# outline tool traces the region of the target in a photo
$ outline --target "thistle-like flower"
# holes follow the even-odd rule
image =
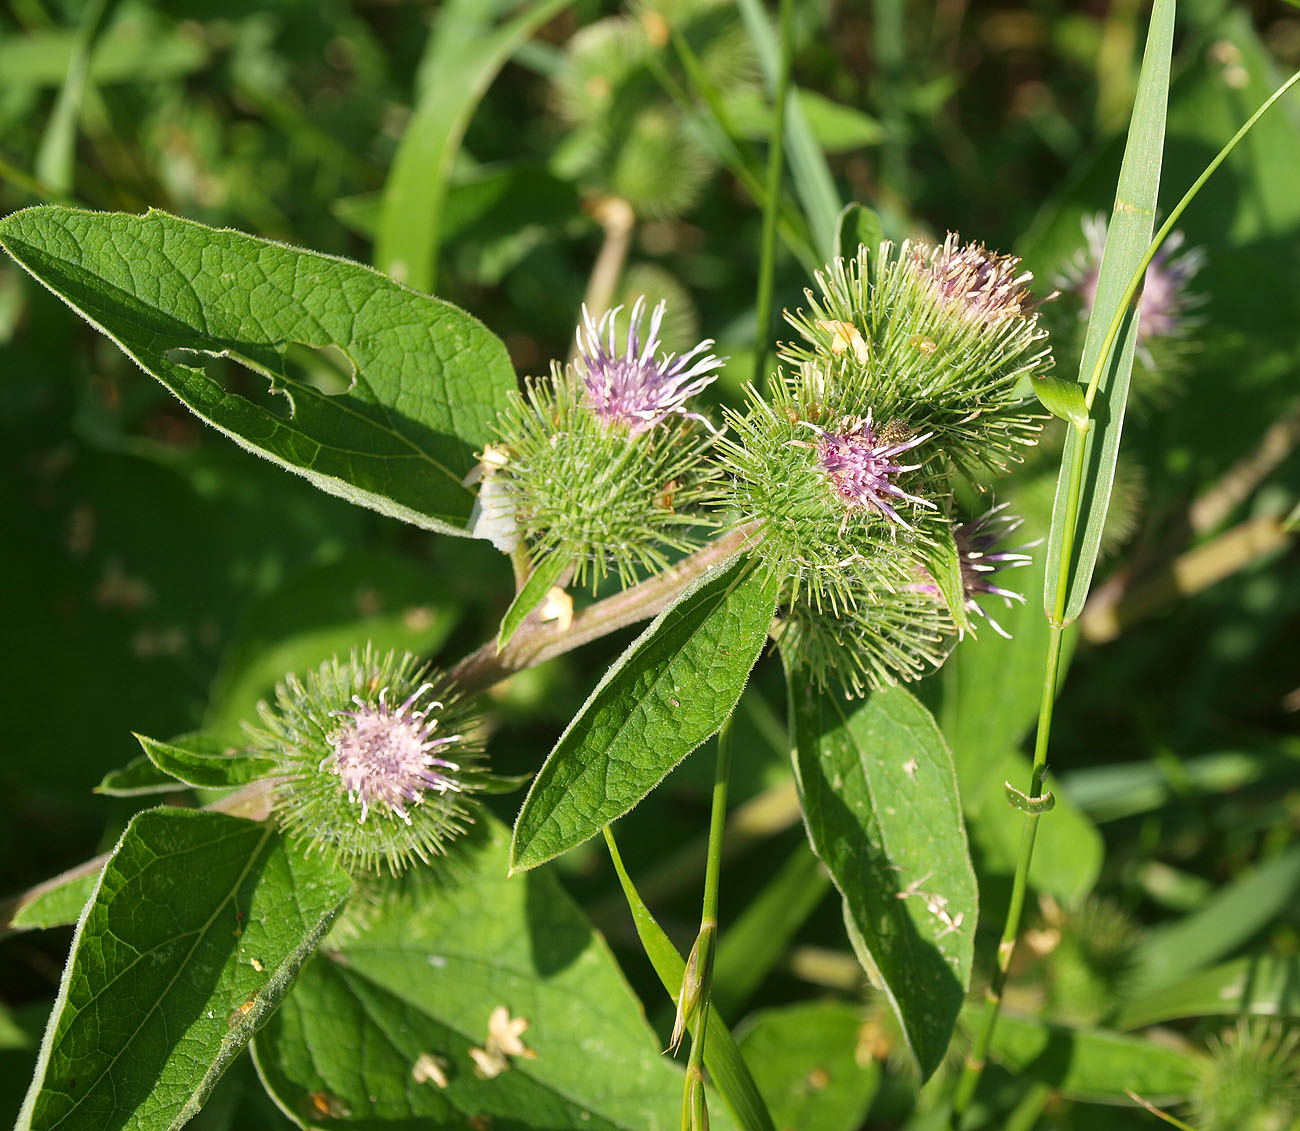
[[[699,530],[712,524],[700,506],[716,496],[716,471],[704,458],[714,440],[712,425],[687,407],[688,400],[712,382],[721,359],[704,352],[713,344],[707,339],[683,356],[657,355],[665,304],[655,307],[644,346],[640,337],[646,302],[642,297],[634,306],[622,354],[618,348],[616,323],[621,307],[605,315],[597,326],[584,310],[584,327],[578,331],[579,355],[571,367],[553,366],[549,378],[531,379],[498,421],[502,458],[496,484],[504,490],[499,508],[509,515],[533,562],[561,557],[577,583],[599,581],[612,569],[626,585],[641,573],[665,569],[673,552],[687,552],[699,544]]]
[[[578,358],[577,367],[582,377],[585,400],[592,411],[605,425],[622,425],[634,433],[647,431],[675,414],[709,424],[701,414],[688,411],[685,404],[715,380],[723,359],[707,352],[715,342],[707,338],[683,355],[664,354],[660,356],[659,332],[667,305],[663,300],[654,308],[644,346],[640,338],[646,303],[644,295],[633,305],[623,352],[618,350],[616,325],[621,306],[606,313],[597,325],[584,305],[583,324],[577,331]]]
[[[1025,602],[1022,594],[1003,588],[994,582],[993,576],[1002,570],[1031,564],[1032,558],[1024,551],[1038,544],[1038,540],[1012,550],[999,550],[999,544],[1023,524],[1022,518],[1004,512],[1008,504],[1004,502],[993,507],[978,518],[954,526],[953,531],[961,577],[966,613],[985,618],[998,634],[1010,640],[1010,634],[977,602],[976,597],[991,595],[1001,598],[1007,607]],[[929,577],[917,585],[917,589],[938,598],[940,594],[937,585]]]
[[[1201,248],[1184,248],[1184,234],[1176,231],[1169,236],[1148,265],[1138,303],[1138,344],[1142,359],[1149,368],[1153,363],[1150,346],[1157,341],[1183,337],[1191,324],[1189,314],[1202,300],[1189,292],[1188,284],[1204,264],[1205,254]],[[1081,302],[1080,319],[1087,321],[1095,303],[1101,262],[1107,240],[1107,220],[1099,213],[1083,218],[1082,225],[1086,243],[1055,282],[1063,292],[1075,294]]]
[[[856,507],[881,513],[891,521],[907,529],[912,529],[890,500],[909,502],[916,505],[933,508],[935,503],[905,491],[893,481],[896,476],[919,470],[922,464],[902,464],[895,462],[898,456],[914,448],[931,437],[931,433],[905,438],[908,429],[887,425],[878,432],[873,424],[872,413],[869,408],[865,419],[848,419],[840,423],[840,431],[826,431],[809,422],[803,422],[818,435],[817,453],[821,468],[830,479],[837,493],[851,510]]]
[[[962,244],[957,234],[949,231],[942,246],[931,248],[920,246],[912,248],[912,261],[940,301],[963,312],[970,319],[992,325],[1009,318],[1028,316],[1037,306],[1026,286],[1033,278],[1031,272],[1020,270],[1021,260],[1015,256],[991,251],[981,243]]]
[[[275,758],[280,784],[275,796],[275,810],[289,835],[306,839],[313,849],[334,854],[343,865],[357,871],[374,871],[383,865],[396,875],[416,859],[428,863],[469,821],[463,797],[483,784],[480,746],[472,736],[472,721],[443,677],[434,675],[412,655],[392,652],[380,656],[369,647],[344,661],[332,660],[300,679],[290,674],[277,688],[275,706],[259,705],[263,728],[249,730],[253,746]]]
[[[350,800],[360,804],[360,822],[364,823],[372,806],[382,805],[408,825],[413,824],[406,806],[421,803],[427,790],[442,794],[462,788],[452,774],[460,770],[459,765],[434,754],[463,740],[460,734],[435,736],[443,704],[428,697],[434,685],[425,681],[396,708],[388,702],[388,687],[381,688],[377,701],[370,702],[353,695],[353,709],[334,712],[343,721],[332,739],[333,751],[320,764],[338,774]]]

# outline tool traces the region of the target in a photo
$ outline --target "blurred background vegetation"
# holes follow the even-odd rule
[[[0,13],[0,214],[44,200],[135,212],[150,207],[377,264],[470,310],[505,340],[521,375],[567,356],[580,302],[604,306],[641,293],[670,298],[672,348],[712,336],[733,360],[712,393],[733,402],[751,370],[771,43],[755,33],[761,5],[685,0],[521,5],[494,0],[231,3],[13,0]],[[1300,359],[1300,100],[1291,98],[1245,143],[1185,216],[1187,243],[1205,250],[1191,335],[1137,374],[1114,532],[1058,710],[1052,762],[1070,801],[1036,866],[1038,962],[1017,978],[1018,1002],[1079,1023],[1112,1020],[1147,994],[1245,954],[1293,964],[1300,949],[1300,739],[1300,564],[1286,520],[1300,496],[1297,363]],[[237,738],[253,703],[284,673],[370,638],[454,660],[492,634],[510,596],[510,568],[487,543],[432,537],[327,497],[204,431],[109,342],[6,262],[0,264],[0,592],[4,592],[6,723],[0,731],[0,889],[17,891],[110,846],[138,804],[92,793],[104,774],[134,756],[133,731],[164,737],[203,726]],[[794,306],[828,248],[833,206],[856,199],[878,210],[889,237],[962,235],[1023,255],[1045,297],[1084,244],[1081,220],[1110,207],[1146,24],[1143,2],[799,2],[794,76],[811,158],[792,144],[777,275],[777,303]],[[888,1055],[894,1038],[859,982],[834,899],[814,873],[791,798],[780,671],[765,663],[743,701],[737,738],[735,866],[724,877],[723,1013],[735,1022],[761,1008],[834,996],[813,1021],[792,1010],[751,1020],[756,1075],[789,1071],[798,1033],[851,1032],[859,1050]],[[1300,10],[1281,2],[1181,2],[1162,197],[1167,209],[1279,79],[1300,65]],[[623,824],[624,854],[667,924],[690,936],[711,766],[693,758]],[[1010,720],[993,742],[961,720],[952,691],[975,659],[928,691],[957,753],[986,914],[979,946],[991,952],[1012,861],[998,795],[1029,720]],[[491,694],[492,755],[503,773],[533,770],[624,640],[618,637],[518,676]],[[0,941],[0,1117],[18,1103],[70,938],[63,930]],[[604,855],[590,844],[559,862],[566,882],[608,934],[658,1026],[672,1020],[631,936]],[[986,1110],[1066,1126],[1152,1126],[1152,1116],[1072,1103],[992,1073]],[[870,1071],[800,1126],[897,1126],[912,1103],[906,1073]],[[205,1119],[213,1126],[277,1126],[239,1070]],[[1012,492],[1035,530],[1050,507],[1052,437]],[[1069,295],[1052,308],[1062,372],[1078,362]],[[1161,1013],[1199,1049],[1226,1021]],[[1034,570],[1021,625],[1030,669],[1041,585]],[[307,355],[304,371],[328,383],[328,358]],[[226,374],[249,397],[264,394],[245,371]],[[1201,1126],[1224,1124],[1202,1097]],[[999,654],[979,642],[988,679]],[[1272,1011],[1295,1014],[1294,991]]]

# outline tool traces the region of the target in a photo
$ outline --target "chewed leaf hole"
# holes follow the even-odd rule
[[[286,421],[293,416],[292,396],[280,378],[270,370],[264,369],[245,358],[227,351],[209,351],[177,347],[170,349],[164,355],[167,361],[202,371],[209,379],[228,391],[260,406]]]
[[[319,347],[300,342],[291,342],[286,346],[284,355],[287,377],[310,386],[325,395],[334,396],[350,391],[356,379],[356,365],[345,351],[333,344]]]

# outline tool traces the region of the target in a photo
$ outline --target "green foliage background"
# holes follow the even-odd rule
[[[761,219],[751,185],[767,126],[762,50],[704,35],[692,41],[733,127],[720,141],[706,89],[675,64],[676,102],[648,71],[630,86],[637,131],[682,138],[649,171],[680,175],[666,194],[600,130],[628,105],[592,110],[564,86],[574,34],[617,12],[604,4],[294,4],[107,4],[71,111],[66,76],[87,28],[82,4],[13,0],[0,15],[0,214],[43,201],[141,213],[146,207],[369,263],[398,246],[413,212],[439,204],[425,278],[504,340],[517,373],[537,374],[565,354],[603,237],[598,201],[608,192],[647,194],[628,251],[628,276],[678,297],[677,349],[706,334],[733,360],[710,394],[735,405],[754,356],[753,283]],[[1100,562],[1096,590],[1147,595],[1122,611],[1116,640],[1081,634],[1057,710],[1052,763],[1060,787],[1031,872],[1035,926],[1066,938],[1091,892],[1123,908],[1139,933],[1121,985],[1096,985],[1062,959],[1016,973],[1010,1003],[1070,1021],[1113,1021],[1123,1030],[1167,1021],[1198,1049],[1223,1022],[1206,1003],[1246,971],[1259,972],[1257,1010],[1295,1014],[1299,809],[1300,559],[1286,536],[1244,559],[1222,582],[1187,594],[1160,588],[1175,558],[1241,524],[1285,515],[1300,497],[1296,378],[1300,353],[1300,101],[1292,96],[1247,140],[1189,211],[1182,230],[1206,252],[1193,340],[1177,359],[1178,383],[1127,420],[1118,509],[1131,517]],[[232,447],[7,259],[0,263],[0,589],[3,593],[5,724],[0,733],[0,891],[17,892],[114,845],[140,801],[91,791],[139,752],[131,732],[167,737],[202,728],[231,736],[279,676],[364,641],[428,653],[447,665],[494,635],[513,588],[508,562],[486,542],[434,535],[332,497]],[[1110,208],[1147,15],[1142,4],[845,4],[797,4],[795,71],[802,111],[840,199],[872,205],[891,237],[953,230],[1024,256],[1045,294],[1081,244],[1080,218]],[[719,991],[772,1111],[833,1126],[896,1126],[914,1104],[905,1072],[810,1099],[779,1054],[793,1025],[821,1064],[844,1062],[844,1031],[897,1048],[853,960],[831,885],[811,868],[793,796],[781,672],[762,661],[739,705],[733,801],[764,803],[777,815],[737,845],[724,877]],[[954,753],[985,920],[975,959],[990,953],[1011,877],[1020,819],[1001,797],[1003,780],[1022,783],[1042,657],[1041,562],[1018,576],[1029,602],[1001,617],[1016,643],[983,633],[921,689]],[[1227,137],[1300,60],[1300,12],[1283,4],[1180,3],[1161,201],[1167,210]],[[691,756],[618,827],[625,860],[671,938],[689,943],[708,802],[709,760]],[[495,770],[533,773],[632,631],[513,677],[488,700]],[[0,939],[0,1119],[16,1113],[71,936],[65,929]],[[551,869],[606,937],[661,1034],[673,1016],[638,946],[603,848],[589,841]],[[1080,1100],[1133,1050],[1075,1035],[1082,1051],[1067,1069],[1042,1053],[1043,1030],[1006,1029],[1001,1063]],[[825,219],[795,150],[775,289],[779,305],[798,306]],[[283,1127],[242,1058],[194,1126]],[[1031,538],[1046,532],[1054,460],[1036,457],[1011,490]],[[288,378],[328,394],[341,378],[336,359],[305,347],[286,360]],[[1150,1126],[1150,1116],[1064,1103],[1049,1110],[1059,1126]],[[1224,489],[1270,429],[1280,430],[1275,465],[1239,499]],[[1008,1119],[1034,1096],[999,1067],[981,1097],[991,1120]],[[208,370],[274,414],[263,377],[214,357]],[[402,151],[417,126],[464,142],[423,167]],[[1186,1096],[1182,1061],[1149,1065],[1152,1095]],[[836,1000],[812,1020],[797,1012],[821,994]],[[519,796],[491,799],[502,821],[512,820]],[[1210,522],[1198,518],[1205,497],[1227,500]],[[465,69],[440,86],[448,58]]]

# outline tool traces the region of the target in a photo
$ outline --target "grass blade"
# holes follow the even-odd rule
[[[375,266],[415,289],[431,294],[435,286],[442,209],[454,160],[475,106],[512,53],[534,30],[564,8],[569,0],[538,0],[497,28],[490,23],[496,7],[477,0],[454,0],[442,8],[420,68],[418,101],[396,154],[383,194],[374,256]]]
[[[1109,326],[1127,306],[1128,283],[1142,262],[1153,232],[1163,151],[1175,7],[1173,0],[1158,0],[1154,5],[1138,88],[1081,364],[1081,381],[1102,367],[1092,410],[1092,427],[1085,431],[1075,426],[1069,430],[1054,504],[1044,601],[1050,620],[1066,623],[1079,615],[1091,583],[1112,488],[1137,337],[1137,319],[1131,309],[1123,315],[1110,359],[1103,354]]]
[[[836,254],[835,239],[839,214],[843,205],[824,156],[795,94],[792,90],[786,95],[785,118],[785,135],[790,167],[798,195],[811,230],[813,241],[820,261],[827,261]],[[739,0],[739,8],[753,43],[769,91],[776,92],[780,71],[781,44],[759,0]]]

